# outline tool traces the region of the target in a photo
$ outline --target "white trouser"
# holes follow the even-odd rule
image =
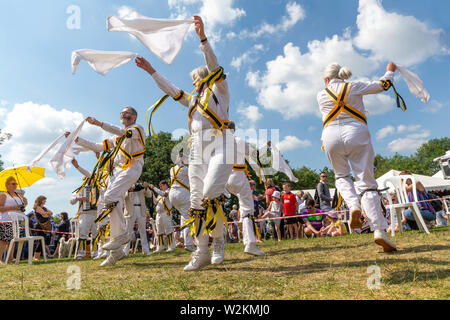
[[[131,239],[131,237],[134,231],[134,227],[136,223],[138,224],[138,228],[139,232],[143,251],[149,251],[149,249],[146,230],[146,218],[142,216],[141,211],[141,207],[137,206],[133,207],[135,208],[133,216],[126,218],[125,217],[126,223],[126,227]],[[132,242],[130,242],[125,245],[125,251],[128,252],[130,248],[130,243]]]
[[[249,218],[254,215],[254,204],[253,197],[248,178],[244,171],[239,171],[233,170],[233,171],[228,180],[226,187],[229,192],[237,196],[239,201],[239,208],[241,215],[240,220],[243,224],[243,239],[244,245],[251,243],[256,243],[256,238],[253,226],[253,221]]]
[[[334,170],[336,179],[336,187],[349,207],[355,206],[359,206],[359,198],[358,194],[368,189],[377,189],[378,186],[374,176],[374,151],[370,139],[370,134],[366,125],[358,121],[347,123],[346,124],[332,125],[327,126],[323,131],[322,138],[324,149],[331,164]],[[380,197],[376,191],[365,192],[360,201],[369,221],[369,224],[372,230],[384,230],[389,226],[382,214],[382,210],[380,201]],[[355,183],[352,182],[350,169],[352,170],[355,178]]]
[[[227,192],[225,188],[235,162],[235,141],[231,130],[226,130],[220,131],[209,129],[203,129],[205,130],[193,132],[191,136],[191,142],[189,166],[189,176],[191,195],[190,200],[192,209],[203,209],[202,204],[202,199],[212,200]],[[199,235],[195,238],[199,253],[208,251],[209,235],[204,233],[205,223],[203,219]],[[224,222],[219,218],[211,235],[214,238],[220,238],[224,236]]]
[[[232,170],[234,163],[235,144],[234,137],[230,130],[224,130],[216,135],[212,134],[217,131],[206,129],[202,131],[193,132],[191,136],[191,144],[189,166],[189,176],[191,196],[190,197],[191,208],[198,209],[203,209],[202,202],[204,198],[210,200],[214,199],[225,193],[225,187]]]
[[[190,197],[190,192],[186,189],[182,187],[175,187],[171,186],[169,193],[169,199],[171,204],[180,212],[181,216],[181,225],[184,225],[186,223],[186,219],[189,219]],[[193,246],[193,238],[190,234],[190,230],[188,226],[181,231],[181,236],[184,240],[185,246]]]
[[[156,222],[157,234],[158,236],[163,235],[168,235],[172,233],[174,228],[173,229],[172,217],[170,216],[164,211],[165,212],[157,212],[156,217]]]
[[[110,229],[111,237],[115,238],[127,232],[126,223],[123,211],[124,205],[124,198],[127,191],[136,183],[140,176],[142,171],[142,165],[135,161],[134,161],[131,167],[126,170],[123,170],[119,168],[115,168],[112,175],[109,176],[108,182],[108,186],[104,195],[104,200],[106,205],[116,202],[118,202],[116,206],[109,215],[110,217]]]
[[[92,210],[84,213],[80,211],[79,222],[79,239],[81,239],[85,240],[89,238],[89,234],[91,230],[92,235],[91,239],[95,239],[98,233],[96,224],[94,222],[96,218],[96,210]]]

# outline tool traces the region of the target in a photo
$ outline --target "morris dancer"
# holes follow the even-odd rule
[[[254,218],[254,207],[253,194],[249,183],[246,159],[250,161],[249,156],[257,151],[244,140],[240,138],[235,138],[237,148],[236,150],[237,158],[236,163],[233,168],[233,171],[228,180],[226,187],[229,192],[237,196],[239,201],[240,219],[243,224],[243,234],[244,252],[256,256],[263,256],[264,252],[259,249],[256,244],[256,234],[259,233]],[[265,146],[258,151],[261,156],[267,152],[267,147],[271,145],[271,141],[268,141],[266,146]]]
[[[73,193],[70,199],[70,203],[74,205],[79,201],[78,218],[79,227],[78,244],[78,253],[76,257],[77,260],[83,259],[86,255],[86,252],[92,252],[91,257],[94,258],[97,256],[97,248],[91,247],[91,240],[89,240],[89,234],[91,230],[91,239],[95,239],[98,233],[95,221],[97,214],[97,209],[100,192],[99,188],[94,184],[92,182],[90,173],[79,165],[76,159],[72,159],[72,163],[77,170],[85,177],[82,186]]]
[[[106,190],[104,196],[105,205],[101,213],[97,218],[96,222],[102,222],[109,214],[110,220],[110,226],[111,240],[101,248],[111,251],[106,260],[102,262],[101,266],[113,265],[125,255],[121,247],[130,241],[123,212],[125,194],[137,181],[141,174],[144,162],[145,140],[144,130],[141,126],[136,125],[137,113],[135,109],[131,107],[125,107],[120,114],[121,123],[125,126],[122,128],[99,121],[92,117],[89,117],[85,120],[92,125],[101,127],[102,129],[115,135],[99,144],[88,141],[81,138],[76,139],[76,143],[95,152],[99,152],[112,150],[102,164],[100,170],[109,169],[109,173]]]
[[[189,224],[191,231],[196,237],[197,250],[193,253],[191,261],[183,270],[188,271],[197,270],[209,264],[221,264],[224,259],[224,231],[226,219],[223,213],[223,206],[225,202],[225,186],[232,171],[234,163],[234,140],[233,135],[229,129],[228,111],[230,98],[227,82],[223,73],[223,69],[218,65],[217,59],[204,33],[204,27],[201,17],[195,16],[195,30],[201,42],[200,48],[204,54],[207,66],[198,67],[191,74],[197,95],[187,97],[185,93],[170,83],[163,77],[143,58],[136,59],[137,66],[147,71],[153,78],[159,88],[177,101],[189,108],[188,116],[191,135],[191,141],[189,165],[189,177],[191,193],[190,201],[191,203]],[[213,238],[213,254],[211,258],[208,246],[210,234]]]
[[[129,189],[125,197],[125,209],[124,214],[126,218],[127,229],[130,236],[131,237],[134,227],[137,221],[141,242],[142,248],[142,252],[147,255],[151,254],[148,244],[147,238],[146,227],[146,218],[148,213],[145,201],[145,197],[152,197],[152,194],[148,188],[148,184],[145,182],[143,184],[137,183],[133,187]],[[128,256],[130,249],[130,241],[124,246],[124,253]]]
[[[154,201],[156,214],[157,243],[157,248],[153,253],[158,253],[163,251],[167,249],[168,252],[175,250],[175,244],[173,232],[174,232],[174,227],[172,222],[172,218],[171,211],[172,207],[171,203],[169,199],[169,192],[170,192],[168,184],[164,179],[159,184],[160,190],[151,184],[149,188],[159,195],[153,198]]]
[[[385,84],[389,82],[393,83],[396,65],[392,63],[387,64],[387,71],[381,81],[348,83],[344,81],[350,78],[352,74],[348,68],[340,66],[336,63],[332,63],[324,70],[323,77],[326,88],[318,93],[317,99],[323,118],[323,129],[322,138],[324,150],[334,170],[336,178],[336,187],[341,193],[343,198],[350,208],[350,225],[352,229],[361,227],[361,212],[360,197],[371,227],[374,232],[375,243],[383,247],[384,252],[396,251],[396,247],[385,232],[388,226],[382,214],[380,197],[377,191],[377,183],[374,177],[374,151],[371,143],[363,101],[363,95],[380,93],[385,90]],[[355,175],[355,183],[351,180],[350,167]]]
[[[190,198],[190,190],[189,183],[188,168],[184,162],[182,153],[180,153],[177,160],[177,164],[171,168],[170,172],[171,182],[171,187],[169,193],[169,199],[171,204],[180,212],[181,216],[180,222],[181,226],[185,225],[189,218]],[[194,247],[193,238],[190,234],[190,230],[187,227],[181,230],[181,236],[184,240],[184,248],[188,251],[192,252],[195,250]]]

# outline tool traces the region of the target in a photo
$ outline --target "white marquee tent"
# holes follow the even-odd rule
[[[436,191],[444,191],[450,189],[450,181],[445,179],[434,176],[429,176],[416,174],[412,174],[416,180],[421,182],[424,186],[427,192]],[[395,170],[391,170],[382,176],[377,179],[378,187],[383,188],[385,180],[390,177],[399,175],[400,171]]]

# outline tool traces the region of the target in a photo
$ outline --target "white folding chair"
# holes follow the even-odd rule
[[[18,213],[11,213],[9,214],[12,219],[13,227],[13,234],[14,238],[10,242],[8,249],[6,260],[6,265],[10,258],[13,253],[14,248],[14,244],[17,243],[18,245],[16,257],[16,264],[19,264],[24,242],[27,241],[28,243],[28,264],[32,266],[34,247],[34,241],[41,241],[42,248],[44,261],[45,262],[47,261],[45,251],[45,242],[44,237],[40,236],[31,236],[29,230],[29,223],[28,218],[25,214],[17,212]],[[19,219],[19,217],[25,221],[25,237],[20,237],[20,231],[21,225]]]
[[[70,237],[77,240],[73,241],[71,241],[70,249],[69,251],[68,258],[70,258],[75,248],[74,257],[76,257],[78,252],[78,244],[79,226],[78,219],[74,218],[75,219],[70,220],[70,225],[71,233]]]
[[[391,197],[388,189],[386,192],[387,197],[389,202],[389,206],[391,218],[391,235],[395,237],[395,219],[397,218],[398,223],[400,232],[403,232],[401,209],[406,208],[411,208],[413,216],[420,230],[430,234],[430,233],[424,221],[421,213],[418,206],[418,202],[416,186],[416,182],[415,178],[411,175],[402,175],[390,177],[384,181],[384,188],[393,187],[396,194],[398,200],[398,204],[393,204]],[[407,195],[406,188],[406,183],[407,179],[411,179],[413,188],[413,196],[414,202],[410,202]]]

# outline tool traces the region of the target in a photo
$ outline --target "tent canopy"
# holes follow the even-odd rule
[[[424,187],[427,192],[436,191],[441,191],[450,190],[450,181],[438,177],[422,175],[413,173],[414,178],[422,183]],[[398,176],[401,171],[394,170],[390,170],[382,176],[377,179],[376,180],[380,189],[384,186],[384,181],[388,178],[394,176]]]

